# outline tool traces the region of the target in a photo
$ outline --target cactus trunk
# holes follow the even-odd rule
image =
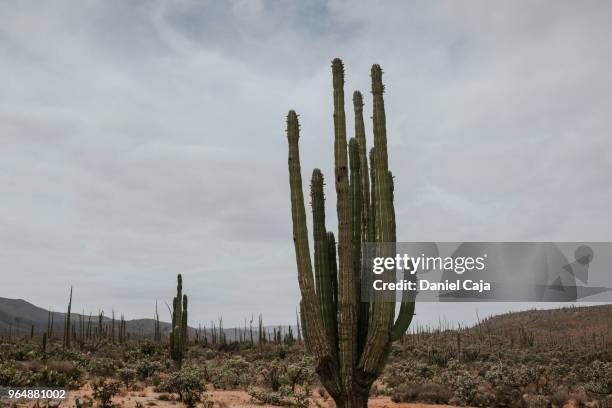
[[[361,275],[361,242],[392,243],[396,241],[395,216],[393,201],[393,179],[388,168],[386,125],[383,95],[382,71],[378,65],[372,66],[372,91],[374,103],[374,146],[368,163],[363,115],[363,101],[361,93],[354,92],[355,137],[347,143],[344,104],[344,66],[338,58],[332,62],[333,79],[335,183],[338,225],[338,246],[331,231],[326,231],[323,174],[317,168],[313,173],[311,185],[315,274],[313,279],[303,194],[298,142],[299,138],[299,126],[297,114],[291,110],[287,117],[287,134],[289,145],[289,168],[294,242],[301,295],[300,309],[302,332],[307,348],[315,357],[317,373],[339,408],[366,407],[371,385],[382,369],[392,342],[403,335],[412,319],[415,304],[406,297],[394,324],[395,303],[385,302],[359,302]],[[392,279],[389,273],[385,279]]]

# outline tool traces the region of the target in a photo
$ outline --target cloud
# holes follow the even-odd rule
[[[203,323],[222,314],[229,325],[260,311],[269,323],[292,322],[298,297],[291,234],[284,116],[289,108],[301,114],[303,175],[320,166],[328,178],[332,173],[332,120],[329,63],[334,56],[344,57],[347,73],[347,129],[352,129],[350,95],[353,89],[363,90],[369,108],[369,66],[376,62],[384,66],[391,165],[395,175],[399,238],[403,240],[609,240],[612,157],[610,153],[612,64],[607,1],[578,6],[572,2],[542,2],[531,5],[507,3],[391,2],[383,7],[366,2],[189,1],[178,3],[158,0],[151,2],[7,2],[0,5],[0,74],[6,84],[0,97],[0,181],[4,194],[0,210],[0,267],[4,275],[3,296],[22,297],[44,306],[63,309],[68,285],[75,284],[75,303],[86,310],[114,309],[130,317],[151,316],[155,299],[171,299],[176,273],[183,273],[193,312]],[[333,188],[328,184],[328,221],[335,223]]]

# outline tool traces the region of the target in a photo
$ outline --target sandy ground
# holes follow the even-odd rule
[[[160,394],[153,391],[152,388],[147,388],[141,391],[130,391],[118,396],[113,399],[113,403],[120,407],[133,408],[137,408],[137,402],[141,403],[143,407],[157,407],[161,408],[170,407],[179,408],[184,406],[177,401],[163,401],[158,398]],[[245,408],[249,407],[258,408],[279,408],[274,406],[253,402],[247,392],[243,391],[228,391],[210,390],[206,392],[209,400],[214,402],[213,408]],[[443,405],[432,405],[412,403],[395,403],[391,401],[389,397],[370,397],[368,408],[448,408],[451,406]],[[61,403],[60,408],[69,408],[76,407],[76,399],[89,399],[91,396],[91,390],[87,384],[83,389],[70,392],[69,400]],[[314,404],[312,404],[312,408],[334,408],[335,406],[331,400],[325,400],[319,397],[313,397]],[[27,403],[22,404],[17,404],[17,407],[31,408],[36,407],[35,403]],[[41,403],[39,407],[43,408],[48,405]],[[201,403],[200,407],[205,407]]]

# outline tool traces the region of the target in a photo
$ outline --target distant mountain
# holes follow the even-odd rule
[[[22,299],[12,299],[0,297],[0,336],[8,335],[9,331],[13,335],[28,335],[33,325],[35,333],[39,334],[47,330],[49,311],[26,301]],[[143,319],[126,320],[126,329],[128,333],[144,337],[152,337],[154,333],[154,319]],[[62,337],[64,322],[66,313],[52,312],[53,330],[56,337]],[[224,328],[226,340],[231,341],[235,339],[242,328]],[[160,320],[160,326],[162,337],[166,337],[170,331],[171,324]],[[73,312],[70,318],[77,329],[81,319],[81,315]],[[94,327],[98,325],[98,315],[92,315],[91,320]],[[105,325],[111,325],[112,319],[105,315],[104,320]],[[84,315],[82,320],[86,326],[90,315]],[[273,332],[274,326],[266,326],[265,330],[269,333]],[[196,332],[195,328],[189,327],[190,335],[194,336]],[[206,328],[207,337],[211,337],[211,330]],[[255,339],[257,336],[257,326],[253,327]],[[283,326],[283,330],[287,330],[287,326]],[[121,316],[115,316],[117,321]],[[296,328],[292,327],[295,334]]]
[[[20,335],[30,333],[31,327],[34,326],[35,333],[46,331],[49,319],[49,311],[45,309],[32,304],[22,299],[10,299],[0,297],[0,334],[5,334],[9,332]],[[126,321],[126,332],[136,334],[143,336],[152,336],[154,332],[154,319],[137,319]],[[54,333],[60,336],[63,330],[66,313],[52,312],[53,328]],[[81,321],[86,325],[91,316],[85,315],[81,318],[81,314],[72,312],[71,315],[71,320],[77,328]],[[171,324],[166,322],[160,322],[160,326],[162,334],[167,334],[170,330]],[[98,315],[92,315],[91,320],[94,327],[98,324]],[[103,324],[111,324],[112,318],[105,316],[103,319]],[[115,316],[117,320],[121,316]]]

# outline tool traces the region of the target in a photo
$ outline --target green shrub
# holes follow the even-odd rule
[[[297,385],[303,385],[313,380],[316,375],[313,367],[314,365],[312,359],[305,357],[298,361],[287,366],[284,374],[281,380],[282,382],[290,387],[292,391],[295,391]]]
[[[113,375],[116,370],[120,368],[120,363],[110,358],[104,357],[99,358],[94,358],[89,362],[88,367],[89,371],[93,374],[104,377],[109,377]]]
[[[223,389],[234,389],[248,386],[255,382],[255,374],[252,365],[240,356],[234,356],[224,360],[221,365],[210,369],[210,380],[216,388]]]
[[[278,391],[281,385],[281,376],[285,375],[286,371],[286,365],[282,364],[279,360],[274,360],[270,362],[262,361],[257,365],[256,369],[259,375],[263,380],[263,384],[268,388],[275,392]]]
[[[294,392],[287,387],[280,388],[278,392],[259,389],[252,387],[248,389],[248,393],[253,401],[278,406],[291,406],[299,408],[308,408],[309,404],[309,401],[305,393]]]
[[[159,392],[166,392],[178,394],[180,401],[184,403],[187,407],[195,407],[198,402],[201,401],[205,388],[204,384],[202,381],[202,373],[198,370],[194,368],[186,366],[181,369],[170,374],[156,389]]]
[[[133,368],[131,368],[125,367],[125,368],[118,369],[116,373],[118,378],[122,381],[126,388],[127,389],[129,389],[130,385],[134,382],[137,377],[137,370]]]
[[[24,370],[17,364],[13,362],[8,362],[4,363],[0,363],[0,386],[9,387],[24,387],[36,385],[39,378],[38,374],[30,370]]]
[[[144,380],[150,377],[154,374],[159,371],[163,368],[161,363],[157,361],[145,360],[140,360],[136,363],[135,367],[137,375],[140,380]]]
[[[458,375],[455,379],[454,386],[454,395],[456,399],[460,402],[468,405],[472,403],[477,392],[480,381],[477,377],[468,373]]]
[[[93,394],[93,398],[99,401],[101,408],[109,408],[113,407],[112,398],[118,394],[120,390],[120,383],[116,381],[109,381],[102,379],[92,384]]]
[[[612,362],[595,361],[581,370],[580,375],[586,381],[585,387],[588,391],[597,394],[608,395],[612,394]]]

